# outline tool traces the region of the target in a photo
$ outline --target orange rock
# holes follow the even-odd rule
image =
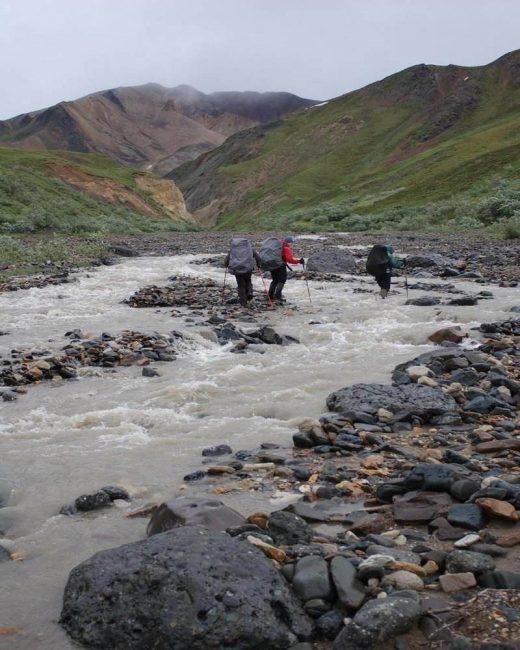
[[[363,459],[361,463],[364,468],[371,469],[377,469],[384,463],[385,459],[382,454],[373,454]]]
[[[257,513],[250,514],[247,518],[248,523],[254,524],[263,529],[267,529],[268,515],[265,513]]]
[[[483,497],[476,499],[476,503],[481,506],[488,515],[512,521],[516,521],[520,519],[520,516],[513,505],[508,502],[486,497]]]
[[[248,536],[247,541],[258,548],[263,551],[266,556],[279,562],[283,564],[286,557],[286,553],[283,550],[266,543],[259,539],[253,536]]]
[[[416,564],[403,561],[395,561],[390,564],[386,567],[394,571],[399,570],[404,570],[413,573],[418,576],[425,576],[426,574],[424,568]]]

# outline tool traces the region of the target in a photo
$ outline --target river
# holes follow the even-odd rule
[[[468,328],[484,321],[503,320],[516,301],[517,290],[457,281],[451,283],[471,294],[490,288],[495,298],[480,301],[478,307],[406,307],[403,288],[383,302],[376,293],[354,293],[354,287],[367,288],[366,278],[347,283],[310,282],[311,305],[304,282],[289,279],[285,293],[300,308],[266,312],[260,321],[272,324],[278,332],[298,337],[301,345],[265,346],[265,353],[232,354],[203,335],[210,326],[172,316],[171,309],[133,309],[121,302],[137,289],[150,284],[164,285],[171,274],[203,275],[222,281],[223,271],[210,266],[190,264],[197,256],[186,256],[135,258],[78,274],[76,283],[0,294],[0,330],[10,333],[0,337],[0,355],[5,356],[13,347],[28,346],[57,351],[65,345],[64,332],[78,328],[85,332],[116,334],[124,329],[165,333],[176,329],[192,336],[175,362],[155,364],[161,377],[143,378],[139,367],[125,367],[109,373],[100,369],[75,381],[31,386],[16,402],[0,402],[0,481],[14,488],[8,507],[0,509],[0,529],[7,532],[0,544],[25,555],[25,560],[0,563],[0,625],[20,628],[16,634],[0,637],[0,648],[59,650],[75,648],[58,625],[63,589],[70,569],[96,551],[143,538],[147,520],[125,517],[125,508],[113,507],[78,517],[58,515],[61,506],[111,483],[126,487],[133,496],[132,508],[166,498],[178,492],[184,475],[201,467],[201,449],[225,442],[235,450],[256,448],[260,442],[278,442],[288,446],[300,416],[318,417],[325,409],[325,397],[333,390],[357,382],[387,381],[394,365],[432,348],[426,337],[438,328],[456,323]],[[224,501],[244,512],[281,507],[254,493],[223,497]],[[243,330],[254,329],[254,325],[242,323]],[[256,291],[264,290],[256,278]]]

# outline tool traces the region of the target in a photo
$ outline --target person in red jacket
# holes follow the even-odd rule
[[[283,265],[275,269],[271,270],[271,274],[272,280],[269,289],[269,296],[271,300],[281,303],[285,301],[282,295],[283,289],[287,279],[287,264],[299,264],[304,265],[304,258],[295,258],[292,250],[290,244],[294,242],[294,238],[290,236],[285,236],[282,241],[282,255]]]

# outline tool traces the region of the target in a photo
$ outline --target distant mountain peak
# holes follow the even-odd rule
[[[185,83],[170,89],[155,82],[138,86],[124,86],[100,91],[70,102],[60,102],[54,106],[0,122],[0,145],[31,149],[53,149],[103,153],[124,164],[151,166],[162,160],[161,168],[165,173],[171,170],[167,165],[173,165],[195,157],[200,151],[217,146],[234,133],[283,116],[287,113],[305,108],[315,102],[286,93],[258,94],[235,92],[205,94]]]

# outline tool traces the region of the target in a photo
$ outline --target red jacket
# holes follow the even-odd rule
[[[282,259],[284,263],[295,264],[300,264],[300,258],[295,258],[293,253],[288,242],[282,242]]]

